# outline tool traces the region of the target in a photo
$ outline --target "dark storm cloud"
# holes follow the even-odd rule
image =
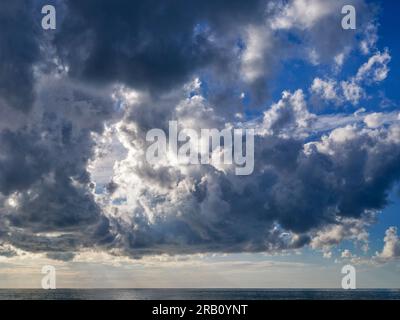
[[[1,218],[7,220],[3,236],[9,243],[29,251],[70,251],[83,246],[91,246],[96,242],[107,242],[107,222],[101,215],[101,209],[95,201],[90,176],[87,168],[88,162],[94,155],[94,143],[91,134],[103,132],[103,121],[112,117],[113,103],[107,94],[93,91],[82,86],[77,86],[64,79],[56,79],[50,76],[44,77],[38,85],[37,99],[31,111],[31,115],[26,117],[20,127],[13,130],[3,130],[0,134],[0,191],[2,195],[13,198],[16,204],[12,205],[4,201],[1,208]],[[39,233],[52,233],[55,232],[74,233],[68,237],[56,237],[34,236]]]
[[[249,1],[187,1],[183,0],[173,1],[138,1],[120,0],[111,2],[106,0],[86,1],[67,0],[68,13],[55,40],[56,45],[61,56],[70,67],[71,74],[79,78],[99,83],[121,82],[138,89],[148,90],[154,94],[180,85],[197,71],[209,67],[221,74],[228,73],[240,33],[238,28],[248,24],[261,22],[265,14],[266,1],[253,0]]]
[[[65,261],[69,261],[73,259],[75,255],[71,252],[57,252],[53,253],[49,253],[48,252],[47,257],[54,260]]]
[[[19,132],[3,131],[0,135],[0,140],[1,150],[3,155],[0,161],[0,190],[4,195],[8,195],[17,190],[24,190],[28,188],[45,173],[48,172],[50,164],[48,157],[48,151],[44,145],[34,144],[32,142],[38,141],[38,135]]]
[[[59,11],[58,19],[62,21],[61,3],[57,1],[3,1],[0,6],[0,183],[0,238],[19,248],[34,252],[49,251],[61,257],[61,252],[70,252],[78,249],[83,245],[92,246],[95,242],[108,243],[108,222],[101,214],[101,209],[95,201],[89,173],[87,169],[89,160],[94,156],[94,143],[92,134],[103,132],[105,120],[112,118],[113,102],[109,92],[99,92],[85,85],[70,82],[61,73],[51,47],[52,32],[45,32],[40,26],[42,17],[41,8],[43,4],[56,4]],[[73,234],[68,236],[44,236],[39,234],[55,232]]]
[[[39,47],[37,22],[33,19],[34,15],[34,8],[33,1],[16,0],[12,1],[2,1],[0,8],[0,62],[0,107],[4,108],[7,106],[23,111],[29,110],[34,100],[34,84],[33,65],[40,59],[40,51]]]

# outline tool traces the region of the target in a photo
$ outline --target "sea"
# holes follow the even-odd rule
[[[362,289],[356,290],[322,289],[217,289],[59,289],[53,290],[31,289],[0,289],[0,300],[400,300],[400,289]]]

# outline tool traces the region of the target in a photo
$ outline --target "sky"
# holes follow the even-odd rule
[[[399,3],[392,1],[336,0],[163,1],[93,0],[4,0],[0,8],[0,288],[40,288],[43,265],[55,266],[58,288],[150,288],[173,287],[278,288],[341,288],[342,266],[350,264],[356,268],[358,288],[400,288],[400,243],[398,226],[400,221],[400,99],[398,71],[400,67],[400,45],[397,40]],[[236,175],[235,163],[181,164],[169,154],[158,164],[148,161],[146,154],[150,144],[146,136],[153,128],[168,132],[169,121],[177,121],[179,130],[240,128],[254,130],[254,170],[248,175]],[[342,6],[351,4],[356,9],[356,29],[342,29]],[[43,29],[43,5],[52,5],[56,11],[55,29]]]

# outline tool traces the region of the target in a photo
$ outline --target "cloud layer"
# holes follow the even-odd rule
[[[354,76],[346,79],[334,79],[347,54],[358,49],[357,39],[364,41],[362,54],[376,50],[369,34],[371,12],[363,1],[351,1],[360,11],[359,32],[345,32],[339,27],[341,2],[316,0],[262,1],[176,1],[173,5],[158,1],[83,1],[66,0],[57,2],[60,15],[58,29],[50,34],[27,26],[35,25],[37,2],[30,5],[8,1],[0,6],[0,39],[2,64],[0,77],[0,255],[12,255],[9,245],[28,251],[47,252],[49,257],[61,260],[72,259],[75,252],[88,247],[136,257],[148,254],[178,254],[208,252],[270,252],[300,248],[306,246],[324,250],[347,239],[368,243],[366,228],[375,214],[386,206],[388,193],[400,177],[400,120],[397,112],[340,114],[327,126],[327,115],[312,112],[310,106],[316,96],[322,108],[332,101],[339,107],[349,102],[357,106],[365,97],[364,90],[388,77],[390,57],[389,50],[378,51],[367,57]],[[151,165],[145,160],[146,132],[154,128],[167,129],[169,120],[177,120],[180,127],[199,131],[204,128],[249,127],[256,129],[254,174],[247,177],[236,176],[232,165],[181,166],[168,159],[159,166]],[[271,89],[284,65],[299,60],[311,67],[334,66],[335,72],[326,77],[316,77],[314,82],[296,90],[285,90],[278,101],[270,101]],[[387,243],[381,256],[390,251],[393,236],[387,235]],[[22,24],[11,17],[21,13]]]

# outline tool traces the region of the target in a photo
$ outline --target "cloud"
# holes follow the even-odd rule
[[[336,80],[330,79],[324,80],[320,78],[315,78],[311,86],[310,90],[313,95],[321,99],[325,102],[333,103],[338,106],[342,106],[345,102],[349,102],[354,106],[358,105],[362,99],[366,97],[365,91],[353,77],[347,81],[341,81],[339,84]]]
[[[336,89],[337,84],[335,80],[330,79],[326,80],[323,80],[319,78],[315,78],[311,86],[311,92],[322,97],[325,100],[336,102],[340,102],[340,99],[337,92],[337,87]]]
[[[323,257],[326,259],[331,259],[332,257],[332,252],[330,251],[324,251],[323,253]]]
[[[367,62],[360,66],[355,76],[351,77],[347,80],[341,81],[339,85],[335,79],[322,79],[318,77],[314,79],[310,89],[311,92],[314,96],[319,97],[328,102],[332,102],[338,105],[343,105],[343,103],[347,101],[357,106],[361,100],[366,97],[365,89],[361,86],[364,84],[369,85],[383,81],[388,76],[389,70],[388,64],[391,60],[391,57],[386,49],[383,54],[379,52],[369,58]]]
[[[325,252],[329,252],[331,248],[341,243],[342,241],[347,240],[353,241],[356,243],[362,243],[367,246],[369,235],[366,230],[372,222],[373,215],[369,214],[365,214],[362,219],[342,218],[337,219],[336,223],[329,225],[322,229],[317,232],[314,236],[311,241],[311,247],[315,249],[321,249]]]
[[[303,130],[310,127],[311,124],[316,117],[309,112],[308,111],[304,95],[302,90],[298,90],[292,94],[288,91],[282,92],[282,99],[277,103],[271,106],[269,110],[264,113],[263,126],[267,133],[272,134],[284,134],[285,131],[290,130]]]
[[[366,116],[365,115],[364,121],[369,128],[376,128],[380,127],[383,123],[384,119],[384,114],[378,113],[373,113]]]
[[[371,222],[372,212],[385,208],[387,192],[398,179],[400,169],[398,165],[399,152],[398,122],[392,116],[386,127],[372,128],[364,126],[362,117],[352,124],[335,129],[324,135],[309,139],[313,122],[319,118],[308,111],[303,92],[299,90],[293,93],[284,92],[281,100],[266,111],[257,131],[256,167],[253,175],[239,180],[228,167],[223,170],[213,166],[181,166],[168,161],[157,167],[149,165],[144,159],[143,149],[146,144],[140,128],[147,128],[147,118],[131,117],[148,104],[146,100],[127,106],[127,117],[117,125],[117,134],[128,150],[128,155],[115,166],[112,180],[119,188],[105,198],[107,216],[113,229],[118,233],[114,245],[134,256],[159,253],[236,252],[276,251],[300,247],[310,243],[314,249],[336,245],[347,238],[368,245],[368,234],[365,230]],[[215,114],[216,110],[200,94],[186,98],[183,91],[181,100],[177,99],[174,110],[169,111],[171,116],[178,115],[184,125],[194,126],[196,130],[206,126],[224,126],[225,122]],[[166,120],[160,118],[158,127],[165,128]]]
[[[16,250],[14,250],[14,248],[8,244],[0,244],[0,257],[8,257],[6,258],[14,257],[18,254]]]
[[[219,109],[226,108],[231,111],[233,106],[238,109],[243,105],[238,95],[231,95],[232,91],[245,92],[250,98],[248,103],[260,107],[268,97],[270,81],[282,58],[304,59],[306,52],[318,52],[317,62],[329,63],[347,48],[352,47],[357,32],[342,32],[340,24],[342,0],[334,3],[320,0],[306,1],[302,0],[290,1],[284,6],[278,1],[252,0],[245,5],[242,1],[231,1],[228,7],[224,1],[192,1],[190,5],[185,1],[178,1],[173,5],[153,1],[137,4],[125,0],[116,5],[111,5],[106,1],[90,1],[85,4],[75,0],[65,0],[68,10],[53,42],[62,63],[67,66],[71,77],[98,84],[122,83],[128,87],[158,95],[182,85],[200,73],[208,79],[209,100],[218,105]],[[372,13],[362,0],[353,0],[360,14],[360,30],[364,29],[365,22]]]
[[[91,181],[87,168],[88,162],[93,155],[94,141],[91,134],[103,132],[103,120],[111,118],[112,107],[111,99],[102,93],[90,91],[83,86],[77,87],[64,78],[60,79],[50,76],[42,78],[42,82],[37,84],[38,88],[37,99],[30,114],[25,116],[20,125],[12,129],[6,129],[0,132],[0,148],[2,155],[0,159],[0,192],[5,196],[0,205],[0,214],[3,221],[7,221],[3,226],[3,239],[16,246],[31,251],[74,250],[85,244],[92,244],[97,235],[101,238],[101,227],[105,220],[101,216],[101,210],[94,199]],[[44,232],[61,232],[61,236],[50,238],[36,234]],[[90,239],[88,235],[89,230],[93,233]]]
[[[365,93],[363,89],[353,80],[349,81],[342,81],[341,83],[341,87],[343,91],[343,94],[346,100],[351,102],[354,105],[358,105],[361,99],[365,97]]]
[[[346,249],[343,252],[342,250],[341,257],[344,258],[349,259],[353,257],[353,256],[350,250]]]
[[[366,40],[369,35],[362,33],[370,24],[374,14],[374,10],[363,1],[343,1],[307,0],[293,0],[289,1],[280,1],[272,2],[269,6],[269,10],[274,13],[269,21],[272,30],[280,33],[285,32],[299,40],[299,45],[295,47],[297,52],[304,57],[308,57],[308,62],[314,65],[337,62],[337,57],[355,46],[355,37],[356,35]],[[343,16],[341,12],[342,7],[349,4],[355,6],[357,13],[357,26],[358,30],[343,30],[341,27],[341,20]]]
[[[397,234],[397,228],[392,226],[386,230],[384,240],[384,246],[381,252],[377,252],[376,255],[376,259],[381,262],[391,261],[400,257],[400,240]]]
[[[266,54],[267,50],[272,51],[271,44],[272,46],[269,35],[269,30],[266,28],[257,28],[253,26],[248,28],[246,38],[246,48],[242,56],[242,70],[245,80],[250,82],[258,79],[264,76],[265,71],[268,67],[267,63],[268,61]]]
[[[368,24],[364,30],[364,38],[360,43],[360,48],[362,53],[366,55],[370,54],[373,49],[374,51],[377,41],[378,41],[378,37],[377,32],[378,34],[378,28],[375,22],[372,22]]]
[[[376,82],[380,82],[386,79],[389,71],[388,65],[391,60],[391,56],[386,49],[383,53],[379,52],[369,58],[368,62],[362,65],[359,69],[356,76],[357,81]]]
[[[271,23],[273,29],[290,29],[294,28],[305,29],[309,29],[322,19],[332,13],[333,10],[337,10],[341,4],[326,1],[314,0],[294,0],[285,5],[279,6],[280,14],[276,15]]]
[[[324,250],[346,239],[367,243],[366,229],[371,214],[384,208],[387,202],[387,193],[400,177],[400,128],[397,118],[386,112],[379,122],[373,114],[322,116],[310,112],[308,98],[303,90],[285,90],[275,103],[267,103],[270,85],[283,62],[308,59],[306,53],[313,53],[315,63],[330,64],[356,40],[356,32],[345,33],[339,27],[338,2],[297,0],[275,5],[270,1],[194,1],[176,1],[174,5],[158,1],[136,2],[121,0],[116,4],[106,0],[87,1],[65,0],[59,27],[49,38],[36,38],[11,19],[17,8],[8,3],[0,8],[0,24],[10,24],[4,39],[10,40],[14,28],[19,42],[8,41],[1,52],[4,71],[0,77],[0,116],[0,239],[10,247],[1,246],[3,255],[12,255],[11,247],[46,255],[50,258],[65,261],[73,259],[81,250],[96,249],[137,258],[157,254],[177,255],[210,252],[279,252],[308,246]],[[236,177],[233,165],[184,166],[167,157],[159,166],[150,164],[145,160],[146,132],[154,128],[167,129],[169,120],[177,120],[180,128],[224,128],[253,126],[257,130],[254,174],[247,177]],[[371,75],[374,82],[383,80],[388,72],[389,53],[378,53],[362,66],[356,76],[345,81],[315,78],[311,92],[328,100],[348,100],[356,105],[363,95],[361,85]],[[243,110],[255,105],[260,118],[245,124],[253,110]],[[22,6],[26,23],[31,23],[30,6]],[[367,7],[362,1],[354,1],[363,13]],[[307,18],[299,14],[304,8],[308,14]],[[39,48],[51,49],[44,54]]]
[[[34,88],[34,66],[39,60],[41,55],[37,30],[37,25],[35,22],[33,14],[34,6],[33,2],[28,2],[21,0],[3,2],[0,9],[0,59],[2,63],[0,67],[0,103],[1,109],[8,108],[14,109],[25,112],[30,109],[35,99]]]

